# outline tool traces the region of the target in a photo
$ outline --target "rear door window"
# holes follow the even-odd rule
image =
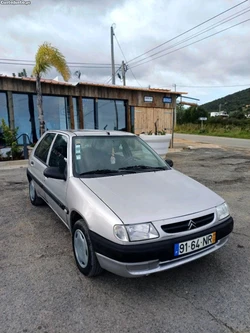
[[[42,140],[37,147],[34,153],[35,156],[44,163],[46,163],[47,158],[50,147],[53,140],[55,136],[55,133],[48,133]]]

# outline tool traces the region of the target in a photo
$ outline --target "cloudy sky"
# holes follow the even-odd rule
[[[123,59],[129,68],[126,74],[127,85],[170,89],[180,91],[188,92],[188,96],[199,99],[201,104],[250,87],[250,45],[249,41],[250,31],[250,1],[238,0],[98,0],[39,0],[23,1],[24,5],[12,4],[6,0],[0,0],[1,35],[0,58],[0,74],[10,75],[14,72],[20,72],[24,67],[30,76],[38,46],[46,41],[58,48],[64,54],[72,72],[71,81],[77,81],[74,71],[81,70],[81,81],[104,83],[111,83],[110,27],[114,24],[114,41],[116,70],[118,71]],[[51,69],[46,78],[55,78],[57,72]],[[120,79],[116,76],[116,84],[121,85]]]

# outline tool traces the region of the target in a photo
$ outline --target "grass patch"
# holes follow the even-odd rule
[[[201,129],[201,125],[199,124],[183,124],[181,125],[177,125],[175,128],[175,132],[178,133],[192,134],[203,135],[213,136],[228,137],[235,138],[250,139],[250,126],[245,126],[242,128],[241,126],[227,125],[222,126],[221,124],[204,124],[203,129]]]

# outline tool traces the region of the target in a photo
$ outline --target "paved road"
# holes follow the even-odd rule
[[[126,279],[107,273],[97,278],[89,279],[82,276],[76,267],[72,253],[71,236],[63,224],[47,206],[33,207],[29,201],[25,168],[1,170],[0,177],[0,333],[7,333],[129,333],[250,333],[250,240],[249,217],[250,187],[250,156],[247,152],[217,149],[198,149],[173,153],[168,157],[174,160],[175,168],[195,178],[211,188],[224,197],[229,204],[236,223],[234,231],[225,247],[214,253],[197,261],[172,270],[138,279]]]
[[[173,136],[177,138],[188,140],[196,142],[208,143],[223,146],[231,147],[244,148],[248,148],[250,151],[250,139],[239,139],[222,137],[210,136],[195,135],[189,134],[181,134],[177,133]]]

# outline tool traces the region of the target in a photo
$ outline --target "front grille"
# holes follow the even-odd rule
[[[161,226],[162,230],[167,233],[177,233],[195,229],[199,228],[212,222],[214,218],[214,213],[196,218],[183,221],[182,221],[175,223],[164,225]]]

